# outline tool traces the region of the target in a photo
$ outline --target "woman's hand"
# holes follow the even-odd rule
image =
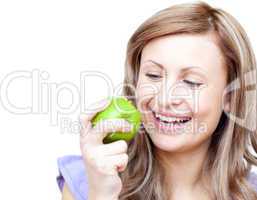
[[[86,170],[86,174],[88,178],[89,186],[89,199],[111,199],[118,199],[118,197],[122,188],[122,183],[118,173],[122,171],[126,168],[128,161],[127,148],[127,144],[124,140],[120,140],[109,144],[103,144],[103,139],[108,133],[116,131],[123,131],[127,132],[131,130],[132,126],[124,119],[111,119],[105,120],[98,122],[93,128],[91,122],[91,121],[97,112],[105,109],[109,105],[110,101],[109,100],[99,101],[96,105],[98,108],[89,114],[81,116],[81,122],[83,127],[81,130],[80,146]]]

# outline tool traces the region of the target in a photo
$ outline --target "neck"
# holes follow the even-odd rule
[[[188,150],[183,152],[171,152],[163,151],[159,149],[156,149],[156,154],[160,159],[163,165],[166,172],[165,174],[167,184],[172,188],[172,193],[182,192],[189,191],[194,191],[201,186],[202,182],[201,181],[201,176],[204,162],[207,157],[207,153],[210,141],[207,142],[197,147],[198,148]]]

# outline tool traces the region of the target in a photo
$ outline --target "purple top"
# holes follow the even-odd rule
[[[62,191],[65,182],[67,185],[72,194],[75,199],[76,200],[85,200],[87,199],[88,187],[84,164],[81,156],[77,156],[71,155],[73,156],[65,156],[60,158],[59,157],[57,163],[58,161],[59,176],[57,176],[57,181],[60,191]]]
[[[58,164],[59,174],[57,177],[57,181],[60,191],[62,191],[64,183],[65,182],[69,188],[75,200],[87,200],[87,197],[88,187],[84,164],[81,156],[77,156],[71,155],[70,156],[66,156],[59,158],[58,159]],[[257,174],[253,172],[250,172],[248,179],[251,185],[252,185],[256,192],[257,192]]]

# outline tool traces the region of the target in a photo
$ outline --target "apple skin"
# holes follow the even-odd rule
[[[119,140],[123,140],[128,141],[132,140],[135,136],[137,132],[140,127],[141,121],[141,114],[136,108],[131,101],[122,96],[118,96],[120,97],[107,97],[112,100],[111,101],[107,107],[102,111],[96,114],[92,120],[91,121],[93,126],[95,126],[97,122],[101,120],[110,119],[122,119],[120,118],[127,120],[133,127],[131,131],[129,132],[114,132],[108,133],[108,135],[103,139],[103,143],[105,144],[113,142]]]

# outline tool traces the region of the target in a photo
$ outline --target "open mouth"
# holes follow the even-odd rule
[[[172,126],[173,125],[180,126],[178,125],[183,125],[192,120],[192,117],[175,118],[171,119],[169,118],[165,118],[165,119],[159,116],[157,116],[157,114],[153,111],[152,110],[153,114],[153,115],[156,121],[161,124],[165,125],[169,126],[168,125]]]

